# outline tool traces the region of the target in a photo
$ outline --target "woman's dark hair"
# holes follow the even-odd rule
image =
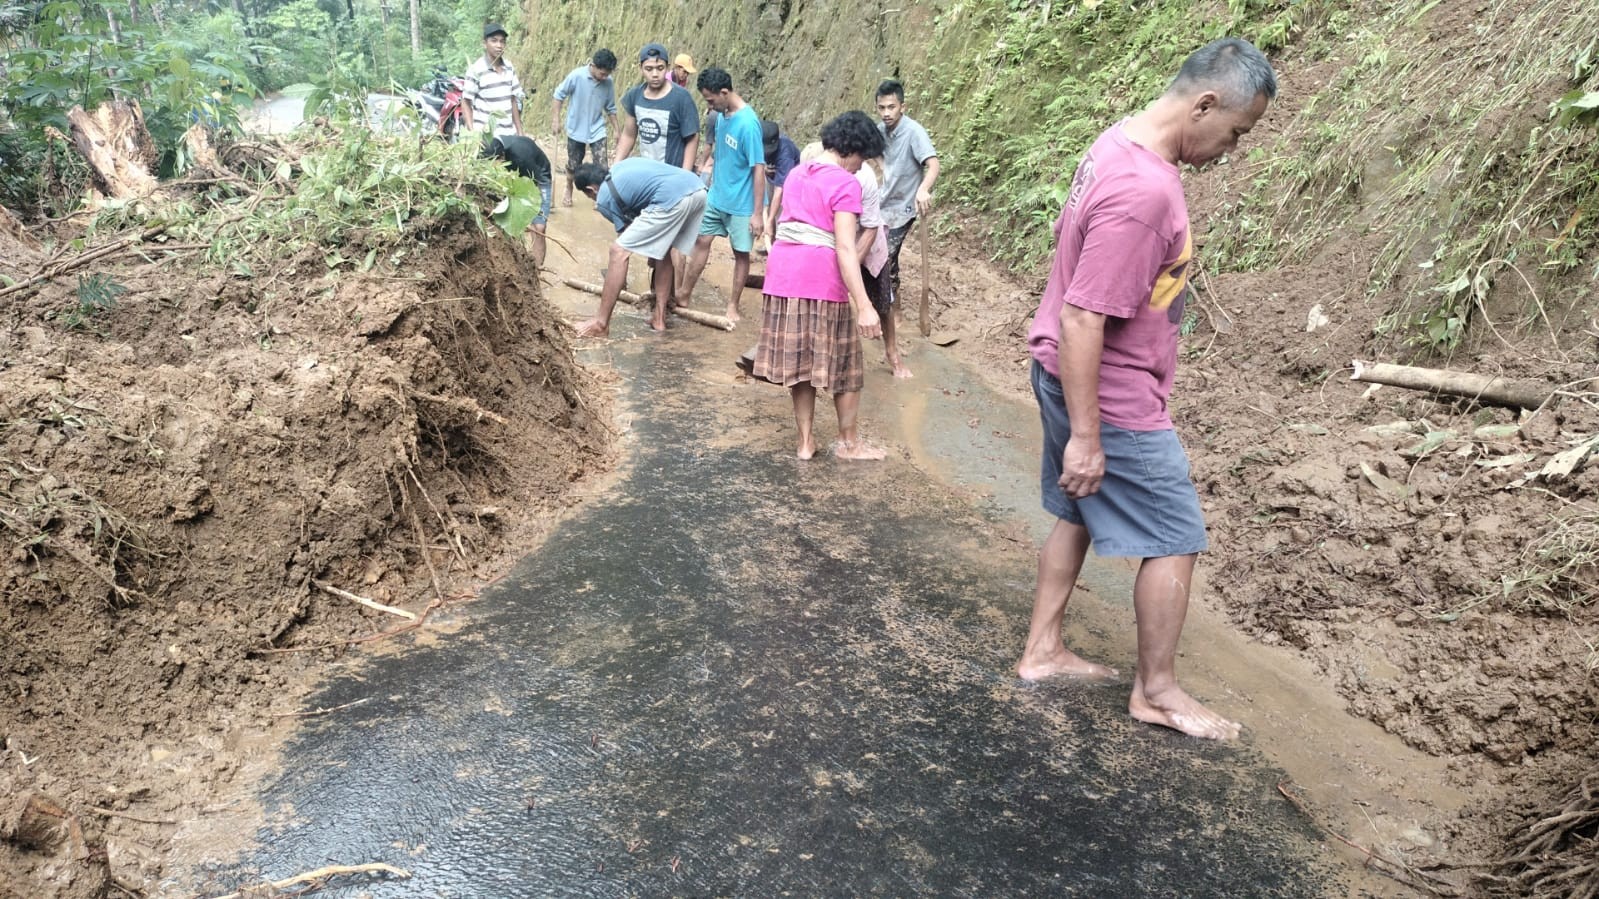
[[[838,116],[822,127],[821,140],[824,148],[843,156],[859,153],[863,159],[881,158],[885,149],[885,140],[876,123],[864,112],[853,110]]]

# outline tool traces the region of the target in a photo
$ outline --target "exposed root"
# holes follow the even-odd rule
[[[1509,834],[1507,840],[1514,853],[1498,862],[1496,873],[1482,876],[1481,883],[1487,895],[1509,897],[1569,897],[1573,899],[1596,899],[1599,895],[1599,766],[1586,773],[1561,801],[1561,805],[1543,817],[1524,823]]]

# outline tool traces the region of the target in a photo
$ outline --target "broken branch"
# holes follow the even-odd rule
[[[383,873],[402,879],[410,879],[410,872],[384,863],[369,863],[352,866],[328,866],[269,883],[270,889],[279,890],[301,884],[320,886],[320,882],[336,876],[369,873]],[[216,897],[214,899],[240,899],[247,893],[240,891]]]

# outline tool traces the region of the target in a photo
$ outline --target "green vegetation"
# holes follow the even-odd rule
[[[113,98],[139,100],[161,161],[162,176],[179,174],[188,162],[179,150],[182,133],[196,121],[226,132],[236,128],[241,110],[257,95],[318,78],[336,80],[349,95],[421,84],[435,65],[458,74],[481,50],[481,24],[492,16],[514,22],[515,5],[509,0],[459,0],[426,7],[418,23],[420,51],[412,53],[409,22],[402,14],[390,16],[381,0],[266,0],[222,6],[190,0],[0,0],[0,206],[59,217],[76,205],[86,183],[85,170],[60,141],[48,138],[46,128],[68,132],[67,112],[76,105],[89,110]]]

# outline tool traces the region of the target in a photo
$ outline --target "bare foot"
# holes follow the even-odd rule
[[[807,443],[802,443],[798,449],[796,455],[799,460],[808,460],[814,457],[816,450],[814,441]]]
[[[1188,735],[1207,739],[1228,740],[1237,738],[1241,730],[1241,724],[1224,718],[1208,709],[1175,685],[1158,694],[1152,694],[1143,690],[1141,683],[1136,678],[1129,704],[1129,713],[1136,719],[1143,722],[1171,728]]]
[[[658,332],[663,332],[667,330],[667,324],[665,318],[662,317],[657,319],[652,319],[650,325],[651,329]]]
[[[913,373],[904,363],[901,358],[893,357],[888,357],[888,361],[893,369],[894,378],[905,379],[913,378]]]
[[[573,206],[573,200],[571,196],[565,196],[562,201],[562,206],[569,207]]]
[[[577,337],[608,337],[608,324],[596,318],[585,321],[576,326]]]
[[[739,312],[738,307],[730,304],[726,307],[725,316],[729,321],[734,322],[742,321]]]
[[[1025,655],[1017,664],[1017,674],[1022,680],[1034,681],[1055,677],[1102,680],[1116,677],[1118,673],[1116,669],[1088,661],[1068,650],[1063,649],[1057,654],[1039,659],[1032,659]]]
[[[837,440],[831,446],[831,451],[836,458],[857,461],[883,460],[886,456],[886,451],[863,440],[858,440],[852,443],[842,440]]]

